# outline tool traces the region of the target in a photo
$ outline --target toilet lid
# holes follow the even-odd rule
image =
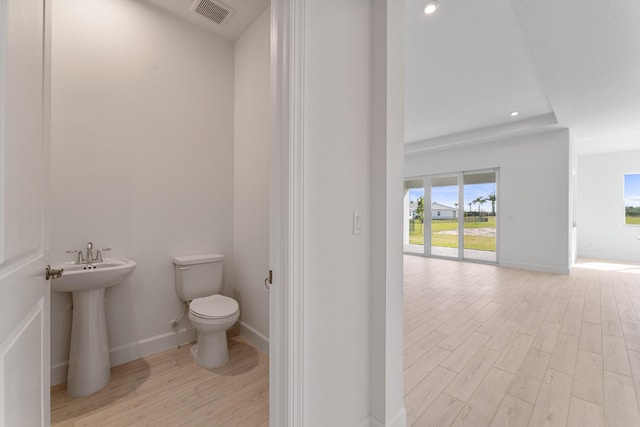
[[[192,301],[190,305],[190,312],[199,317],[216,319],[214,318],[223,318],[231,316],[238,310],[238,304],[234,299],[226,297],[222,295],[213,295],[207,297],[197,298]]]

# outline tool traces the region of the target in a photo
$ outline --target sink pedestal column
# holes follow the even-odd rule
[[[84,396],[94,393],[107,385],[110,380],[111,371],[107,336],[104,300],[105,288],[92,290],[72,292],[73,306],[73,314],[67,385],[67,395],[74,397]]]

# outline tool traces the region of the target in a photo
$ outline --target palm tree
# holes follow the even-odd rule
[[[494,192],[487,197],[487,200],[491,201],[492,209],[492,216],[495,216],[495,210],[496,196],[495,192]]]
[[[481,214],[481,208],[482,204],[486,203],[487,199],[482,196],[477,197],[479,198],[474,199],[471,203],[476,204],[478,204],[478,216],[482,215]]]

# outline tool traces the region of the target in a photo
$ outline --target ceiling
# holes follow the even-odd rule
[[[636,0],[618,0],[611,2],[591,0],[440,0],[441,7],[430,17],[421,12],[425,0],[406,0],[406,79],[405,136],[409,147],[435,147],[513,133],[529,133],[552,126],[570,128],[578,155],[640,148],[640,3]],[[521,112],[516,118],[509,115],[512,110]]]
[[[233,10],[233,14],[226,21],[219,25],[195,13],[190,10],[194,0],[145,0],[215,35],[231,41],[237,40],[251,25],[270,5],[270,0],[215,0],[216,2],[224,4]]]

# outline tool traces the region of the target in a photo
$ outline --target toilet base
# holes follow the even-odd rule
[[[193,358],[199,365],[205,368],[215,368],[225,365],[228,361],[228,348],[226,330],[220,332],[204,334],[199,333],[197,343],[192,346],[190,351]]]

